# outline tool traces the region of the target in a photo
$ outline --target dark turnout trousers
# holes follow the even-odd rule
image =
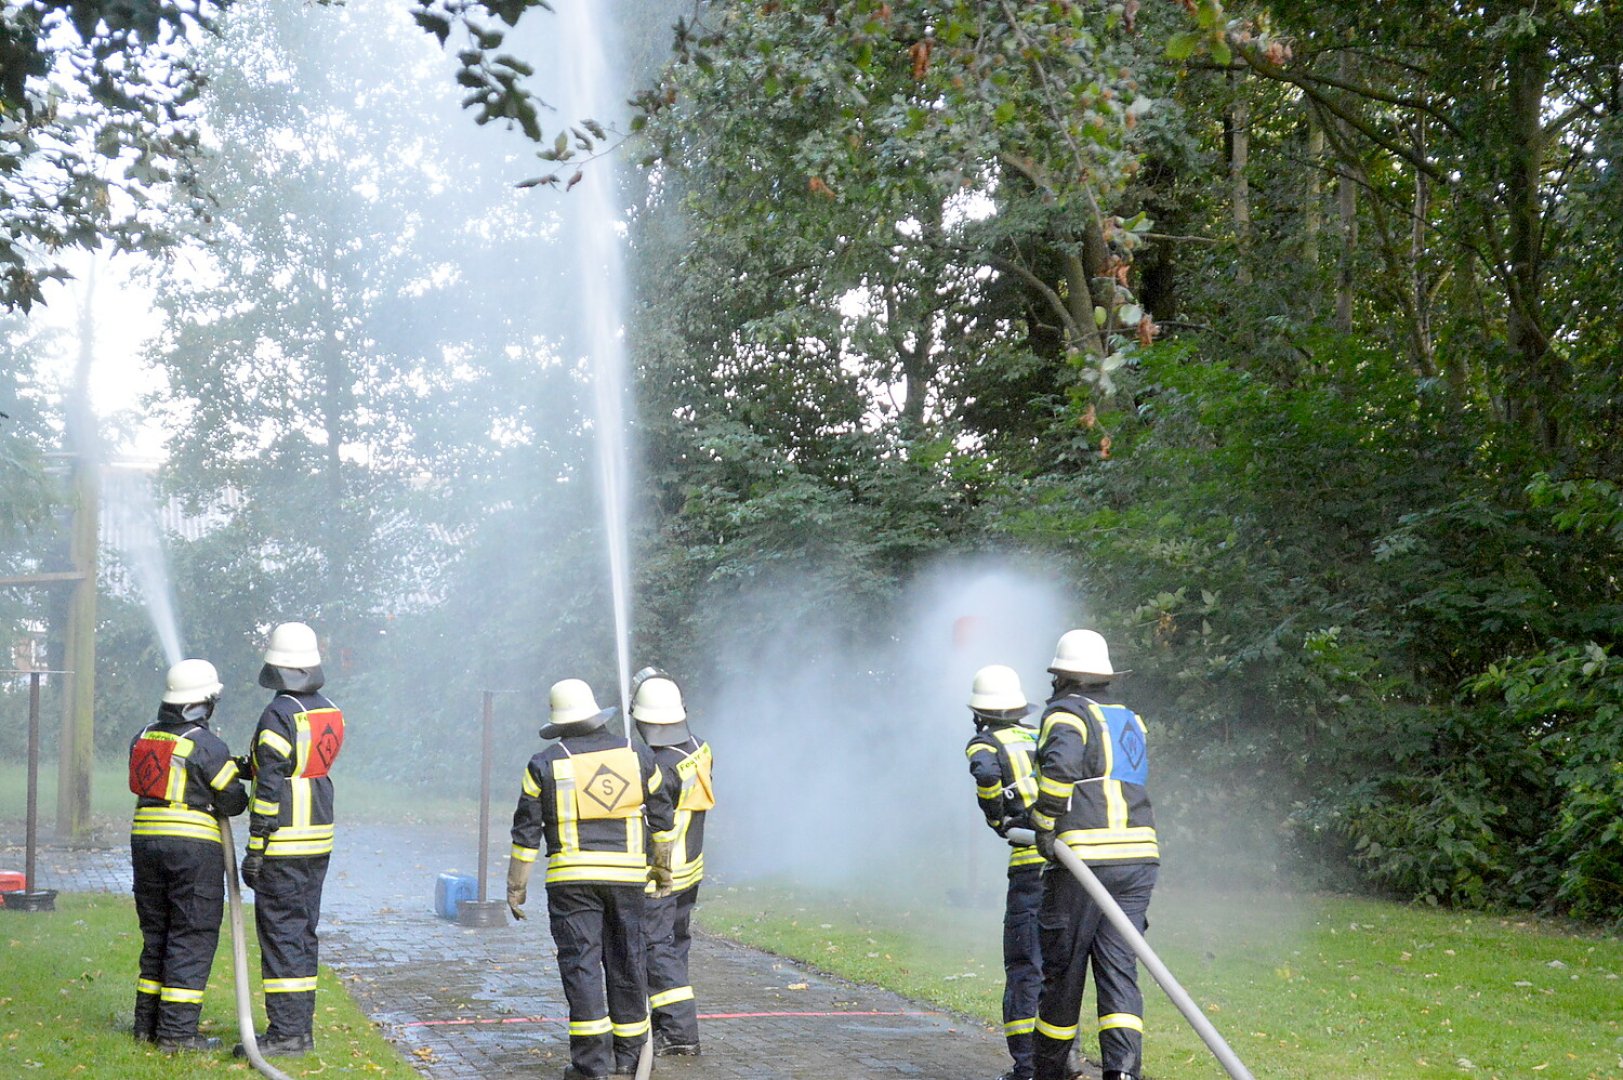
[[[323,885],[330,855],[312,856],[266,856],[255,893],[256,929],[262,955],[262,975],[267,1019],[266,1040],[312,1036],[318,966],[318,928]]]
[[[647,945],[647,977],[653,1027],[666,1043],[697,1046],[699,1039],[696,1000],[689,978],[689,956],[691,944],[691,918],[700,886],[696,885],[661,898],[647,897],[645,913]]]
[[[131,839],[134,898],[143,941],[136,999],[134,1034],[143,1039],[183,1040],[196,1034],[205,990],[219,938],[225,892],[223,850],[218,842],[170,837],[137,837]]]
[[[572,882],[547,885],[549,920],[569,1012],[570,1055],[573,1067],[585,1077],[605,1077],[617,1073],[633,1073],[650,1028],[644,950],[644,886],[636,883]]]
[[[1142,1044],[1142,996],[1138,986],[1136,958],[1129,944],[1109,922],[1072,874],[1060,867],[1051,867],[1043,873],[1044,888],[1039,917],[1043,970],[1035,1044],[1035,1080],[1064,1080],[1069,1075],[1065,1062],[1078,1032],[1078,1015],[1090,961],[1095,974],[1101,1068],[1139,1075]],[[1147,928],[1147,910],[1158,869],[1155,864],[1100,864],[1089,866],[1141,934]]]
[[[1043,892],[1041,864],[1014,870],[1009,874],[1003,927],[1003,954],[1005,974],[1003,1005],[1004,1032],[1016,1077],[1030,1077],[1033,1071],[1034,1035],[1042,976],[1038,914]]]

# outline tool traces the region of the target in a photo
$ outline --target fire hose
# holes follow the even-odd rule
[[[220,823],[229,900],[236,1007],[241,1043],[250,1064],[260,1073],[271,1080],[293,1080],[289,1076],[268,1063],[259,1051],[254,1029],[242,906],[233,836],[228,818],[222,815],[218,819]]]
[[[1202,1039],[1232,1080],[1254,1080],[1251,1073],[1160,959],[1105,887],[1082,860],[1068,845],[1056,842],[1054,848],[1055,857],[1081,884],[1114,928],[1121,934],[1173,1003]],[[1025,829],[1009,829],[1008,840],[1021,845],[1035,844],[1035,832]]]

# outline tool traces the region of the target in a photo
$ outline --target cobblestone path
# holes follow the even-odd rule
[[[342,827],[323,899],[322,957],[419,1071],[435,1080],[494,1080],[559,1076],[567,1062],[566,1014],[541,889],[533,889],[529,921],[489,929],[468,929],[434,916],[434,882],[441,871],[475,872],[469,843],[444,831],[383,827]],[[976,1022],[939,1013],[893,994],[820,975],[784,959],[705,935],[694,940],[691,977],[700,997],[702,1057],[659,1060],[655,1074],[677,1080],[892,1080],[991,1080],[1009,1064],[999,1034]],[[128,849],[120,845],[92,850],[42,849],[37,855],[39,886],[67,891],[129,891]],[[503,893],[505,854],[488,868],[491,897]],[[0,865],[22,864],[20,846],[0,845]]]

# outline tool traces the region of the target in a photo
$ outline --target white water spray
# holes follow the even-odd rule
[[[127,469],[110,469],[103,475],[104,533],[114,541],[120,551],[140,593],[169,665],[177,664],[183,657],[183,647],[175,611],[174,595],[161,542],[158,513],[149,478],[143,472]]]
[[[620,705],[629,732],[630,653],[629,478],[626,420],[627,357],[620,317],[623,311],[624,275],[618,234],[612,154],[584,166],[579,184],[567,197],[579,200],[576,262],[587,285],[583,290],[581,339],[587,350],[593,379],[599,480],[611,579]],[[593,0],[577,0],[559,6],[569,74],[564,116],[590,117],[617,100],[605,59],[604,36],[610,31],[593,18],[598,6]]]
[[[170,666],[184,658],[171,585],[159,535],[159,521],[149,479],[143,472],[111,468],[96,419],[91,409],[89,389],[98,350],[96,309],[99,259],[92,257],[87,267],[78,320],[78,345],[73,402],[69,410],[69,421],[79,452],[101,470],[102,532],[123,553]]]

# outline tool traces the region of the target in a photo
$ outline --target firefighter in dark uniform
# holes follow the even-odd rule
[[[1032,828],[1029,812],[1038,795],[1035,765],[1036,731],[1019,723],[1034,710],[1027,701],[1017,673],[1004,665],[990,665],[975,672],[969,703],[977,731],[964,750],[976,785],[977,800],[988,825],[1002,837],[1012,828]],[[1011,844],[1003,933],[1005,988],[1003,1000],[1004,1032],[1014,1067],[998,1080],[1031,1080],[1033,1073],[1033,1043],[1041,975],[1037,914],[1042,894],[1043,858],[1034,847]]]
[[[690,923],[703,873],[703,838],[707,812],[714,806],[711,748],[688,729],[687,715],[677,683],[655,669],[643,669],[635,681],[631,712],[639,733],[652,750],[663,777],[674,786],[675,812],[672,830],[652,833],[656,861],[670,866],[670,884],[649,883],[644,917],[647,942],[647,973],[655,1056],[687,1056],[700,1054],[696,999],[689,977]]]
[[[1158,869],[1159,853],[1148,789],[1147,730],[1142,720],[1109,691],[1114,677],[1104,637],[1090,630],[1072,630],[1061,638],[1050,666],[1055,688],[1043,715],[1038,751],[1039,795],[1032,812],[1038,849],[1050,859],[1057,843],[1068,845],[1093,872],[1141,934],[1147,927],[1147,910]],[[1036,1028],[1035,1080],[1068,1080],[1067,1055],[1078,1033],[1078,1016],[1088,965],[1092,964],[1096,988],[1100,1052],[1104,1080],[1136,1080],[1141,1076],[1142,1002],[1134,953],[1071,873],[1052,870],[1044,874],[1044,890],[1039,917],[1044,974]]]
[[[143,940],[132,1033],[138,1039],[155,1043],[164,1051],[217,1049],[221,1040],[202,1036],[197,1032],[203,997],[217,945],[225,895],[224,858],[218,815],[240,815],[249,801],[239,778],[239,767],[223,741],[207,726],[222,687],[212,663],[188,658],[169,668],[157,718],[131,741],[129,760],[129,789],[138,797],[130,835],[135,903]]]
[[[645,962],[644,889],[650,878],[667,887],[671,880],[669,864],[649,866],[647,832],[670,833],[674,824],[672,793],[649,747],[607,729],[617,709],[599,709],[590,687],[579,679],[565,679],[551,686],[549,723],[540,730],[541,738],[558,740],[531,758],[526,768],[513,823],[506,896],[513,915],[521,920],[530,876],[543,845],[547,854],[545,879],[549,919],[569,1011],[570,1064],[564,1080],[595,1080],[633,1075],[650,1029]]]
[[[267,1029],[257,1042],[263,1056],[294,1056],[314,1051],[313,1022],[318,965],[318,926],[323,885],[334,841],[334,792],[329,772],[340,751],[345,733],[343,713],[319,691],[325,681],[315,632],[303,623],[284,623],[273,629],[258,682],[277,693],[259,718],[250,751],[254,781],[248,849],[242,861],[241,878],[255,893],[257,935],[261,950]]]

